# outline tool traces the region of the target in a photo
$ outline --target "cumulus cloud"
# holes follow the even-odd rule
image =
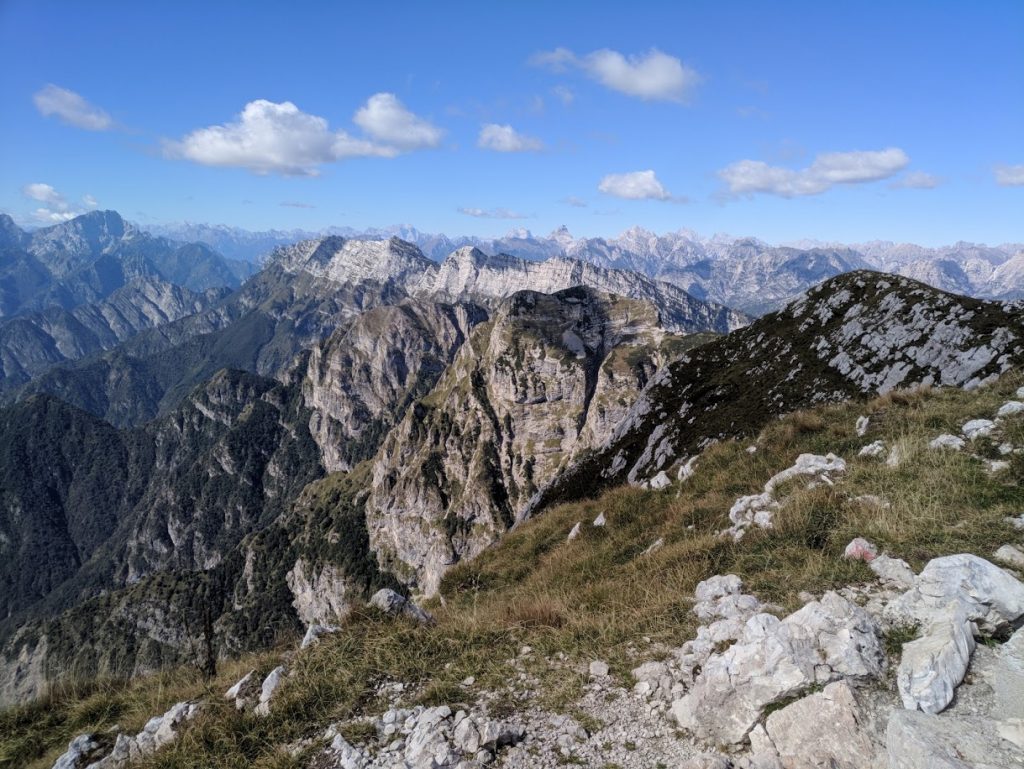
[[[757,193],[773,194],[787,198],[819,194],[841,184],[853,184],[877,181],[891,177],[906,167],[910,159],[902,149],[888,148],[883,150],[840,152],[819,154],[810,166],[802,169],[792,169],[769,165],[761,161],[743,160],[734,163],[719,171],[718,176],[726,183],[728,193],[735,195],[747,195]]]
[[[529,217],[523,214],[503,208],[489,209],[484,209],[473,207],[459,207],[458,212],[471,217],[480,218],[503,219],[524,219]]]
[[[478,137],[477,146],[481,148],[505,153],[539,151],[543,149],[543,143],[538,139],[524,135],[516,131],[511,125],[485,124],[482,128]]]
[[[661,200],[668,200],[672,197],[657,178],[653,170],[640,171],[618,174],[611,174],[604,176],[597,187],[600,192],[620,198],[634,200],[650,199]]]
[[[69,220],[84,213],[80,208],[71,204],[66,197],[49,184],[43,183],[29,183],[22,188],[23,195],[29,199],[44,204],[33,211],[32,215],[38,221],[48,223],[57,223]],[[86,194],[81,201],[89,208],[95,208],[98,204],[96,200],[92,195]]]
[[[907,173],[892,183],[890,187],[894,189],[932,189],[942,185],[942,179],[935,175],[920,171],[913,171]]]
[[[432,148],[439,145],[443,136],[442,130],[411,112],[392,93],[379,93],[370,97],[365,106],[359,109],[354,116],[354,122],[376,141],[406,151],[425,148]]]
[[[610,49],[601,49],[579,57],[567,48],[558,48],[552,51],[538,53],[531,57],[530,64],[561,72],[571,69],[578,69],[607,88],[645,100],[655,100],[683,102],[700,81],[700,75],[693,69],[683,64],[680,59],[653,48],[645,54],[627,56]]]
[[[1024,186],[1024,164],[1018,165],[1002,165],[998,166],[994,169],[994,173],[997,184],[1001,186]]]
[[[588,203],[584,200],[578,197],[574,196],[568,196],[562,200],[563,203],[570,206],[580,208],[587,207]]]
[[[320,165],[353,157],[393,157],[403,152],[435,145],[440,141],[441,132],[404,108],[392,94],[381,93],[370,97],[366,105],[357,111],[354,120],[371,138],[354,137],[344,130],[331,130],[326,119],[302,111],[292,102],[277,103],[260,99],[248,103],[234,122],[197,129],[179,140],[165,142],[164,149],[167,157],[187,159],[203,165],[246,168],[258,174],[277,173],[288,175],[316,175]]]
[[[33,102],[40,113],[47,117],[54,116],[66,123],[83,129],[97,131],[111,130],[114,126],[114,122],[108,113],[87,101],[78,93],[49,83],[33,95]]]

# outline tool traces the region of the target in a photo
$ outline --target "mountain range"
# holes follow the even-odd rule
[[[399,238],[417,245],[426,256],[440,262],[457,249],[470,245],[490,254],[506,254],[534,261],[565,257],[615,269],[628,270],[677,285],[696,297],[708,299],[755,316],[779,308],[803,291],[826,278],[858,269],[869,269],[903,275],[947,291],[985,298],[1013,299],[1024,296],[1024,243],[989,246],[963,242],[936,248],[882,241],[846,245],[806,241],[776,247],[755,238],[717,235],[708,238],[686,229],[659,235],[635,226],[615,238],[573,237],[564,226],[544,237],[515,229],[500,239],[426,234],[408,225],[379,229],[330,228],[321,233],[301,231],[274,231],[255,233],[236,228],[203,225],[153,226],[150,230],[181,241],[198,241],[239,258],[261,260],[275,247],[327,234],[360,239]]]
[[[3,269],[18,277],[0,331],[0,597],[0,703],[25,700],[66,676],[134,676],[185,662],[205,643],[225,657],[265,647],[283,634],[341,620],[382,587],[426,598],[438,595],[451,568],[478,558],[516,529],[562,502],[584,499],[618,485],[648,485],[684,474],[691,458],[718,442],[751,435],[776,418],[798,409],[920,385],[975,388],[1024,361],[1024,312],[1019,304],[954,295],[908,277],[863,269],[867,257],[849,248],[774,248],[752,241],[703,241],[631,231],[615,242],[578,241],[561,232],[544,241],[560,247],[538,260],[462,244],[437,260],[408,240],[327,235],[275,247],[243,283],[232,262],[208,248],[142,233],[113,212],[98,212],[31,234],[4,223]],[[962,247],[950,259],[989,281],[1015,250]],[[749,297],[749,315],[707,298],[713,288]],[[907,269],[922,256],[915,250],[899,257]]]

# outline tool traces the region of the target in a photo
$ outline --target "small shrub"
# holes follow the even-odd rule
[[[918,623],[908,623],[891,626],[884,634],[883,640],[886,651],[889,656],[894,657],[901,655],[904,645],[919,638],[920,636],[920,628]]]

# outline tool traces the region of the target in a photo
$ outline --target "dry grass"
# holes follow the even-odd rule
[[[601,656],[624,681],[636,661],[628,651],[645,637],[669,644],[683,643],[695,630],[689,602],[695,583],[716,573],[736,572],[758,596],[792,609],[801,590],[816,591],[873,578],[866,566],[840,558],[847,541],[863,535],[917,568],[936,555],[966,551],[988,556],[998,544],[1021,539],[1003,518],[1024,511],[1024,460],[1018,455],[1010,471],[993,477],[965,453],[929,451],[926,443],[939,432],[956,432],[966,419],[991,415],[1023,381],[1016,373],[977,393],[927,389],[794,414],[765,428],[752,455],[745,450],[750,442],[727,442],[712,446],[698,461],[696,475],[685,484],[658,492],[620,487],[594,500],[560,506],[521,526],[475,560],[452,568],[441,585],[445,602],[430,605],[438,620],[433,628],[391,621],[372,611],[356,613],[341,632],[293,658],[291,675],[270,718],[239,714],[219,697],[181,741],[144,764],[149,767],[271,767],[281,769],[302,763],[280,752],[283,745],[318,732],[332,721],[380,709],[375,686],[386,679],[417,683],[421,701],[455,704],[473,696],[458,683],[471,674],[481,687],[501,689],[509,678],[508,662],[524,643],[533,647],[542,700],[550,708],[570,708],[583,683],[582,677],[545,667],[542,658],[562,652],[580,664]],[[12,766],[12,745],[27,745],[28,755],[47,755],[32,766],[49,766],[56,748],[90,724],[136,726],[174,701],[202,693],[202,684],[178,673],[161,693],[157,678],[113,691],[109,710],[98,693],[70,693],[49,720],[44,707],[28,706],[20,719],[0,714],[0,744],[0,766]],[[848,459],[849,471],[838,486],[809,489],[791,483],[773,530],[752,532],[738,544],[715,535],[728,524],[727,511],[738,496],[759,491],[769,476],[790,465],[799,453],[832,451]],[[860,447],[878,438],[899,449],[904,459],[898,467],[856,456]],[[253,663],[239,662],[210,688],[217,694]],[[1024,417],[1005,423],[1005,435],[1024,445]],[[857,437],[853,425],[862,413],[872,416],[868,435]],[[853,500],[857,495],[877,495],[890,503],[883,507]],[[641,553],[659,537],[665,546],[647,556]],[[603,511],[608,525],[595,528],[589,523]],[[568,543],[568,531],[582,521],[580,536]],[[983,442],[975,448],[988,455],[996,448]]]

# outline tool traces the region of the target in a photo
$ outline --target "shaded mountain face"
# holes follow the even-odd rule
[[[0,390],[19,386],[44,373],[58,363],[77,360],[100,351],[109,349],[144,330],[157,327],[206,310],[227,294],[227,288],[213,288],[200,293],[151,277],[136,278],[98,302],[79,306],[71,310],[53,306],[42,312],[23,315],[0,322]]]
[[[307,430],[308,418],[296,385],[285,385],[241,372],[223,371],[194,393],[172,414],[133,431],[119,431],[95,417],[49,396],[33,396],[0,413],[0,429],[4,438],[0,461],[3,494],[0,500],[0,627],[8,632],[23,619],[49,614],[75,604],[95,591],[130,584],[151,573],[170,569],[205,570],[215,566],[245,535],[275,519],[306,484],[322,473],[316,446]]]
[[[643,482],[661,471],[675,472],[678,465],[713,441],[753,433],[771,418],[807,406],[922,384],[971,388],[1024,361],[1024,310],[1018,305],[982,301],[950,295],[903,277],[860,271],[829,280],[783,310],[764,317],[744,329],[688,353],[661,370],[600,449],[559,477],[530,504],[531,513],[556,501],[589,496],[610,485]]]
[[[6,215],[0,227],[0,318],[45,310],[52,306],[70,310],[80,305],[100,301],[132,281],[141,278],[157,279],[199,292],[221,287],[235,287],[252,272],[248,264],[227,260],[203,244],[182,244],[150,236],[127,223],[114,211],[94,211],[66,222],[29,233],[21,232]]]

